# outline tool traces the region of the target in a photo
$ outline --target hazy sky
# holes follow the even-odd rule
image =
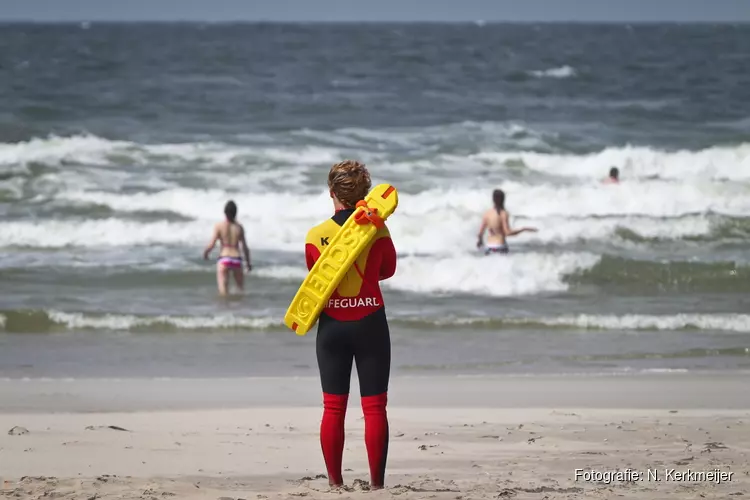
[[[294,21],[599,21],[750,21],[750,0],[368,0],[110,0],[0,0],[0,20],[60,21],[137,20],[242,21],[247,20]]]

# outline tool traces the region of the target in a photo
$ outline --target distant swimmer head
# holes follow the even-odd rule
[[[616,167],[612,167],[609,172],[609,177],[614,180],[618,180],[619,178],[619,169]]]
[[[228,221],[233,222],[235,221],[237,213],[237,207],[234,201],[231,200],[226,203],[224,210],[225,215]]]
[[[504,210],[505,194],[501,189],[495,189],[493,192],[493,201],[495,208],[498,212]]]
[[[328,184],[332,198],[339,201],[346,208],[354,208],[357,202],[364,199],[368,193],[371,187],[371,177],[364,163],[353,160],[345,160],[332,166],[328,178]]]

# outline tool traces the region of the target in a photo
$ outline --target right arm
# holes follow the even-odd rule
[[[310,243],[306,243],[305,248],[305,256],[306,264],[308,271],[310,271],[320,256],[320,252],[316,246]]]
[[[501,215],[501,221],[504,233],[507,236],[514,236],[521,233],[526,232],[537,232],[537,229],[532,227],[524,227],[517,229],[512,229],[510,228],[508,212],[504,210]]]
[[[486,230],[488,226],[488,219],[486,211],[484,215],[483,215],[479,233],[478,232],[477,248],[480,248],[483,244],[483,237]]]
[[[308,271],[310,271],[321,254],[320,250],[315,244],[315,235],[312,229],[307,234],[305,240],[305,258],[306,264]]]

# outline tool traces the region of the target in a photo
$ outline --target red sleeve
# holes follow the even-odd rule
[[[373,246],[373,248],[380,253],[381,259],[381,263],[379,275],[380,280],[384,280],[393,276],[396,270],[397,258],[396,251],[391,238],[389,237],[384,237],[377,240]]]
[[[307,243],[305,246],[305,252],[306,264],[309,272],[317,260],[320,256],[320,251],[313,244]]]

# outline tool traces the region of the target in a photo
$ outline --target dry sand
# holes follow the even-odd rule
[[[53,413],[54,408],[37,408],[32,414],[6,410],[0,416],[0,473],[3,498],[142,498],[251,499],[305,497],[311,500],[330,498],[473,499],[637,498],[642,499],[742,498],[750,494],[750,409],[735,408],[745,395],[726,391],[727,409],[654,408],[652,399],[639,401],[631,395],[622,401],[623,408],[598,408],[596,397],[589,397],[590,404],[571,407],[498,408],[490,401],[457,407],[437,402],[431,407],[397,397],[389,409],[391,441],[385,491],[367,491],[367,467],[360,406],[356,397],[351,398],[347,418],[347,441],[344,459],[346,491],[329,492],[318,439],[319,406],[265,406],[262,396],[246,409],[162,409],[87,413],[90,401],[75,393],[84,383],[70,382],[66,394],[79,404],[79,412]],[[36,382],[5,381],[0,386],[3,407],[12,392],[17,399],[25,386],[30,400],[43,394]],[[483,378],[463,380],[473,388],[491,381],[495,387],[534,389],[534,381]],[[587,386],[601,381],[558,379],[546,381],[550,394],[572,383],[579,387],[579,399],[586,399]],[[667,476],[672,468],[677,472],[720,471],[724,482]],[[674,391],[689,393],[697,404],[703,393],[692,391],[684,377],[658,378]],[[575,469],[605,473],[622,472],[613,482],[576,480]],[[609,379],[613,391],[635,379]],[[59,384],[45,394],[52,401],[61,396]],[[404,384],[433,385],[442,381],[434,378]],[[748,377],[736,376],[731,379],[747,388]],[[658,478],[648,477],[648,471],[658,471]],[[196,402],[206,396],[197,390]],[[148,382],[140,382],[145,392]],[[714,392],[727,389],[719,385]],[[278,395],[279,386],[270,391]]]

